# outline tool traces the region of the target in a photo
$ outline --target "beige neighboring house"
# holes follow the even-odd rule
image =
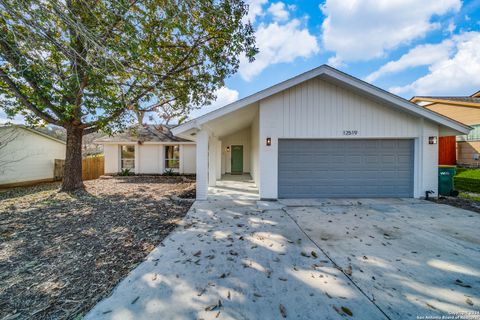
[[[142,125],[129,128],[123,132],[112,136],[108,136],[95,140],[95,143],[103,145],[105,160],[105,174],[115,174],[119,173],[123,170],[127,169],[136,174],[162,174],[168,171],[176,172],[182,174],[194,174],[196,170],[196,152],[195,143],[189,140],[183,139],[172,135],[168,127],[161,125],[157,126],[153,125]]]
[[[54,159],[65,159],[66,147],[65,142],[42,132],[36,130],[32,128],[20,125],[0,125],[0,187],[10,187],[37,183],[42,182],[53,181],[54,177]]]
[[[456,161],[458,165],[480,167],[480,90],[470,96],[415,96],[410,100],[430,110],[434,111],[447,117],[473,127],[468,135],[457,136],[456,141]]]

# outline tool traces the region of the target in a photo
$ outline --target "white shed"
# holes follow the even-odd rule
[[[438,192],[438,137],[465,134],[470,131],[470,127],[422,107],[328,66],[324,65],[266,89],[172,129],[173,134],[197,141],[197,199],[207,199],[208,186],[214,186],[224,173],[249,173],[259,190],[260,199],[295,198],[349,197],[423,197],[426,191]]]
[[[18,125],[5,125],[0,127],[0,187],[4,187],[43,182],[54,180],[54,159],[65,159],[66,147],[65,142],[43,133],[32,128]]]

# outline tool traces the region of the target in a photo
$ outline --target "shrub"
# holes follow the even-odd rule
[[[172,169],[166,169],[163,174],[165,176],[178,176],[179,174],[180,173],[176,172]]]
[[[126,168],[124,168],[124,170],[123,168],[119,174],[121,176],[129,176],[133,175],[133,174],[130,169]]]

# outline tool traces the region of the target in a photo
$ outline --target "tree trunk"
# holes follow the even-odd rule
[[[66,157],[65,160],[64,175],[61,190],[66,192],[84,189],[84,185],[82,179],[82,145],[83,129],[73,126],[69,126],[66,128],[67,132]]]

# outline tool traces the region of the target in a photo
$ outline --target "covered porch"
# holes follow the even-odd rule
[[[205,200],[211,196],[216,197],[228,190],[230,195],[238,191],[238,195],[258,199],[259,178],[259,110],[258,103],[252,103],[246,107],[230,112],[226,109],[223,115],[210,118],[211,112],[193,121],[190,128],[182,133],[182,137],[196,141],[197,195],[197,200]]]
[[[222,175],[221,179],[216,181],[216,185],[208,188],[208,198],[215,200],[259,200],[259,193],[258,188],[252,178],[250,174],[234,175],[226,174]]]

